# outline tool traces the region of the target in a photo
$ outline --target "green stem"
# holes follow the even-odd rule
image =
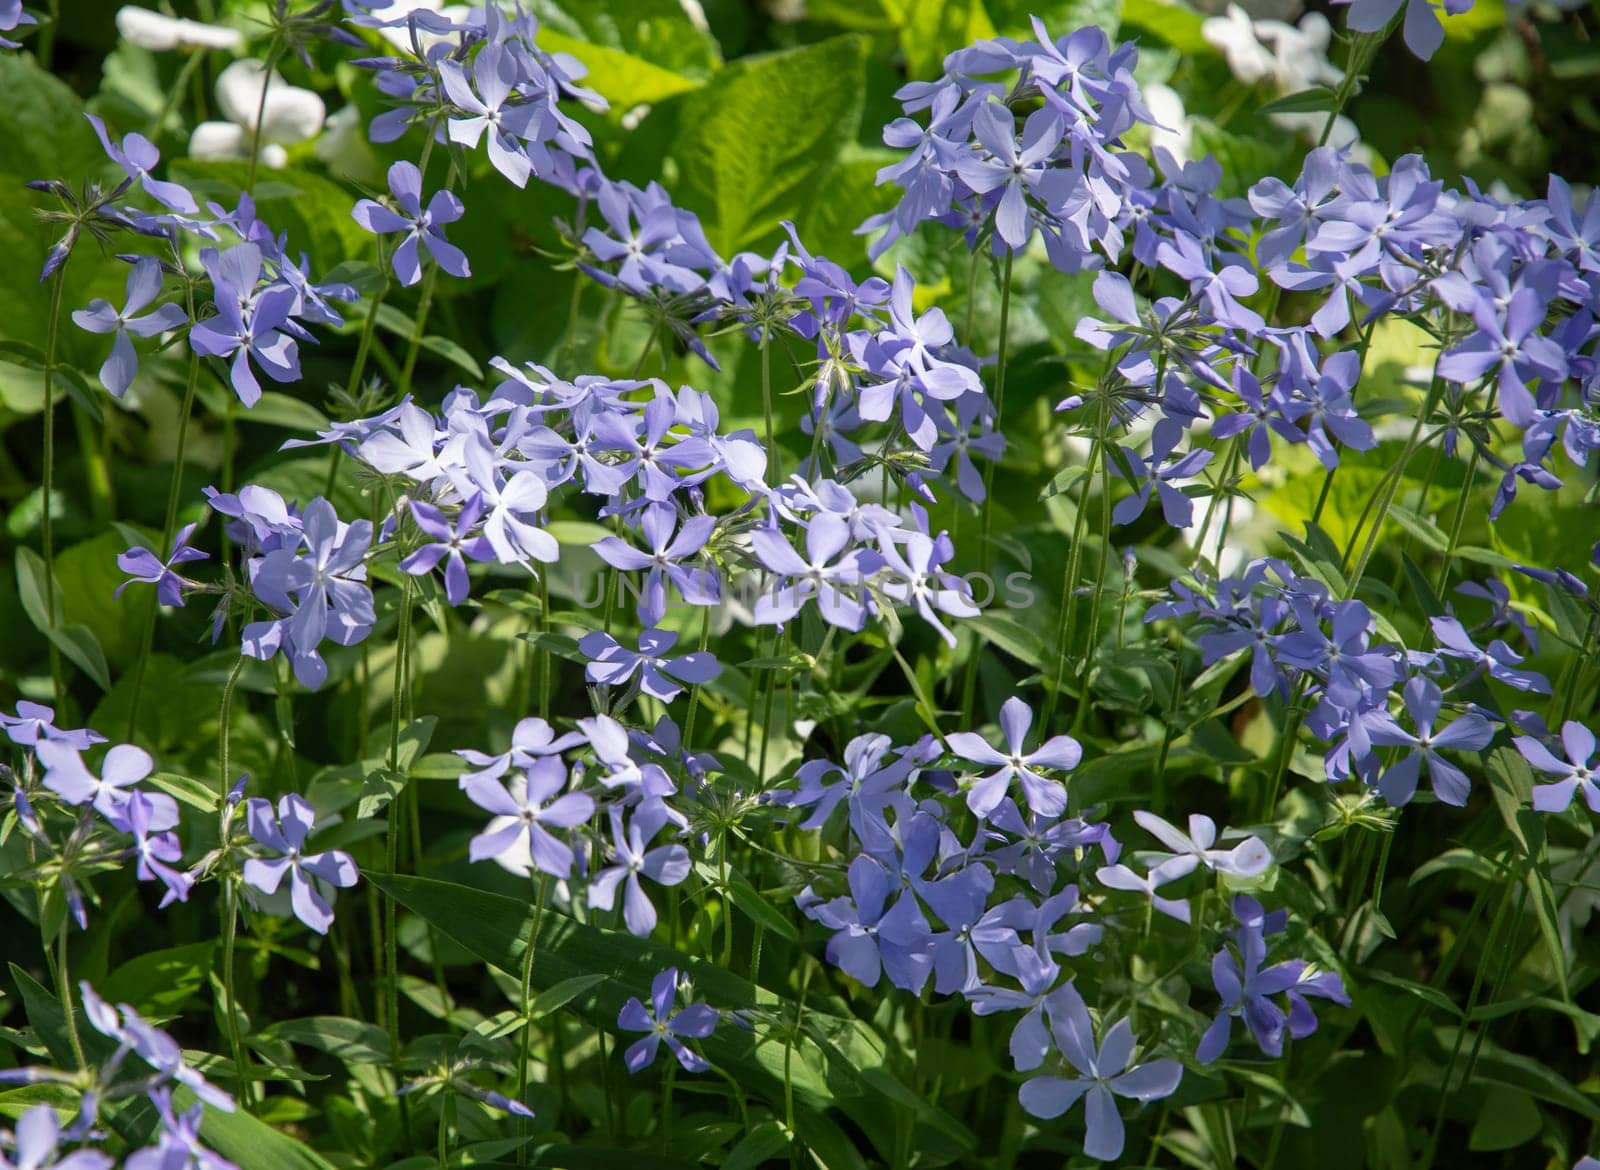
[[[1405,471],[1411,459],[1422,444],[1421,434],[1427,418],[1432,411],[1442,389],[1442,382],[1436,375],[1415,422],[1405,447],[1377,497],[1378,503],[1360,555],[1349,575],[1345,593],[1346,599],[1353,598],[1374,550],[1385,519],[1403,480]],[[1341,560],[1347,563],[1360,531],[1359,521]],[[1363,510],[1362,520],[1372,511],[1372,499]]]
[[[667,1065],[661,1108],[661,1150],[664,1156],[670,1148],[671,1124],[671,1111],[677,1061],[669,1061]]]
[[[781,454],[776,442],[775,436],[770,353],[770,326],[763,326],[761,343],[759,347],[761,368],[762,392],[766,446],[772,467],[774,483],[781,483],[783,479]]]
[[[448,1139],[449,1127],[455,1107],[455,1099],[453,1094],[447,1089],[441,1104],[441,1108],[437,1139],[437,1158],[441,1170],[448,1165]]]
[[[690,698],[684,733],[681,743],[682,751],[693,752],[693,736],[697,714],[700,703],[700,687],[694,684],[690,689]],[[711,608],[707,606],[702,608],[702,618],[699,645],[699,650],[703,655],[707,648],[709,640]]]
[[[528,1068],[531,1057],[531,1041],[533,1026],[531,1014],[532,992],[532,978],[541,916],[546,894],[547,875],[541,872],[535,885],[534,898],[534,909],[529,938],[524,954],[521,974],[519,1007],[523,1020],[519,1043],[519,1056],[517,1082],[517,1102],[525,1104],[528,1084]],[[525,1144],[518,1152],[518,1165],[527,1165],[527,1148]],[[519,1132],[526,1135],[526,1119],[519,1122]]]
[[[152,142],[158,142],[167,117],[175,107],[184,89],[204,58],[205,54],[204,50],[191,50],[175,79],[174,83],[165,94],[161,108],[146,126],[145,137]]]
[[[254,1095],[247,1049],[243,1043],[235,985],[235,959],[238,909],[237,904],[237,888],[233,875],[225,876],[222,901],[223,955],[223,985],[226,1002],[225,1011],[231,1052],[235,1068],[236,1088],[241,1105],[248,1113],[252,1108]]]
[[[54,474],[54,378],[65,270],[70,254],[56,270],[52,280],[50,316],[48,320],[43,388],[43,418],[44,436],[41,531],[43,544],[42,551],[45,576],[44,603],[47,624],[53,634],[57,623],[55,603],[53,508]],[[58,714],[65,711],[65,690],[60,651],[53,637],[47,639],[54,703]],[[47,46],[41,46],[41,52],[47,55]]]
[[[200,355],[191,349],[185,392],[182,402],[176,432],[174,466],[170,483],[158,556],[168,556],[172,550],[185,459],[187,436],[196,394],[200,363]],[[125,740],[132,741],[136,730],[147,663],[153,646],[154,630],[159,607],[158,597],[152,589],[141,644],[141,651],[136,662]]]
[[[260,89],[251,140],[251,147],[247,173],[246,193],[253,196],[260,155],[262,130],[272,75],[279,56],[279,49],[275,44],[264,62],[261,91]]]
[[[399,772],[399,741],[408,677],[414,578],[407,575],[402,585],[402,598],[399,614],[387,761],[390,772]],[[390,1041],[392,1066],[398,1078],[400,1054],[397,902],[389,895],[385,905],[385,1019]],[[388,811],[386,858],[390,874],[397,872],[401,830],[400,804],[406,794],[403,786],[396,794]],[[402,1118],[408,1123],[408,1110],[402,1097]]]
[[[994,430],[1003,433],[1003,412],[1014,252],[1007,250],[1001,278],[1001,302],[994,400]],[[992,563],[990,542],[993,498],[993,483],[998,461],[992,460],[986,463],[984,471],[984,497],[980,518],[980,571],[987,576]],[[982,654],[982,641],[975,638],[965,674],[962,692],[962,727],[969,726],[972,720],[980,658]]]
[[[1054,717],[1065,680],[1076,611],[1075,591],[1082,568],[1082,551],[1087,533],[1088,505],[1096,464],[1108,464],[1105,447],[1108,430],[1108,405],[1102,400],[1098,406],[1095,437],[1088,456],[1087,474],[1083,477],[1076,504],[1072,541],[1061,589],[1055,646],[1056,664],[1054,679],[1047,695],[1040,730],[1049,727]]]
[[[75,1061],[75,1068],[82,1069],[87,1067],[78,1029],[69,970],[69,926],[64,923],[57,936],[57,958],[54,968],[58,997],[63,1011],[69,1042]]]
[[[224,685],[219,716],[219,769],[218,810],[224,812],[232,785],[230,756],[231,746],[232,710],[238,682],[246,663],[246,657],[241,653],[237,659]]]
[[[1450,1083],[1465,1041],[1467,1028],[1466,1023],[1478,1005],[1488,960],[1510,904],[1512,891],[1519,883],[1507,882],[1475,970],[1466,1011],[1457,1030],[1455,1041],[1439,1087],[1439,1099],[1420,1170],[1430,1170],[1436,1156],[1445,1114],[1451,1095]]]
[[[1101,604],[1108,568],[1112,553],[1110,536],[1112,501],[1110,460],[1102,456],[1100,461],[1102,478],[1101,491],[1101,503],[1100,550],[1095,588],[1090,597],[1089,624],[1080,671],[1080,687],[1086,699],[1079,703],[1075,717],[1075,725],[1080,725],[1088,712],[1090,705],[1086,698],[1089,679],[1097,649]]]

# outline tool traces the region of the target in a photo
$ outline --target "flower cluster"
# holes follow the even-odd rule
[[[94,1063],[80,1074],[36,1065],[0,1071],[0,1084],[50,1085],[74,1089],[81,1095],[77,1114],[72,1123],[63,1128],[52,1105],[38,1105],[25,1112],[14,1135],[0,1135],[0,1143],[9,1137],[10,1158],[0,1149],[0,1161],[19,1170],[59,1167],[69,1170],[107,1170],[118,1163],[100,1148],[110,1136],[98,1124],[114,1117],[116,1109],[133,1098],[142,1098],[153,1111],[155,1123],[149,1137],[120,1164],[138,1170],[196,1166],[209,1170],[237,1170],[235,1165],[204,1146],[198,1132],[205,1108],[234,1112],[235,1101],[187,1063],[178,1042],[126,1004],[111,1005],[103,1000],[86,981],[79,984],[84,1018],[102,1039]],[[172,1098],[179,1089],[198,1099],[188,1109],[177,1109]]]
[[[54,708],[23,700],[12,714],[0,713],[0,730],[22,751],[19,769],[0,768],[0,775],[11,781],[10,803],[18,823],[30,840],[33,860],[19,876],[39,886],[43,895],[60,900],[80,929],[88,929],[87,880],[133,860],[138,880],[161,883],[161,906],[188,899],[196,876],[182,868],[178,803],[169,793],[145,786],[156,766],[148,752],[133,744],[113,744],[101,755],[97,749],[107,738],[90,729],[58,729]]]

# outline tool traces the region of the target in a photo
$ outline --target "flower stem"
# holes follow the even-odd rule
[[[47,625],[53,635],[57,622],[55,606],[53,507],[54,473],[54,378],[65,270],[70,254],[56,270],[52,279],[51,306],[48,320],[43,388],[43,418],[44,436],[41,530],[45,578],[44,599]],[[54,702],[57,712],[64,712],[65,692],[60,650],[53,637],[47,638]]]
[[[171,477],[158,556],[167,556],[172,550],[185,458],[187,436],[196,394],[201,356],[191,348],[184,398],[181,404],[175,442],[174,468]],[[159,610],[159,597],[152,589],[139,655],[136,662],[125,740],[132,741],[136,730],[147,664],[152,650],[155,624]]]
[[[86,1065],[76,1018],[69,968],[69,926],[64,922],[57,936],[57,960],[54,965],[58,997],[63,1011],[69,1043],[74,1057],[76,1068],[83,1069]]]
[[[400,767],[399,748],[404,696],[408,681],[414,579],[408,574],[403,583],[399,614],[387,763],[390,773],[397,773]],[[397,904],[390,895],[386,898],[384,939],[385,953],[385,1020],[390,1039],[391,1055],[397,1074],[400,1055]],[[402,825],[399,806],[406,794],[403,786],[395,795],[388,811],[386,860],[390,874],[397,873]],[[402,1097],[402,1116],[408,1113]]]
[[[262,130],[272,75],[279,56],[279,50],[276,44],[265,59],[262,77],[262,84],[258,100],[251,140],[251,147],[247,173],[246,193],[253,196],[261,149]]]
[[[761,367],[762,395],[766,445],[775,483],[781,483],[783,479],[781,455],[775,439],[770,353],[770,326],[763,326],[759,350]]]
[[[240,1102],[247,1112],[252,1109],[254,1093],[249,1071],[249,1058],[240,1027],[240,1015],[235,987],[235,961],[238,908],[237,903],[237,886],[233,875],[225,876],[222,902],[223,954],[223,985],[226,1002],[225,1009],[231,1051],[235,1069],[236,1086]]]
[[[528,942],[524,953],[521,975],[519,1007],[523,1020],[519,1043],[519,1056],[517,1078],[517,1102],[524,1104],[528,1085],[528,1068],[531,1055],[531,1040],[533,1025],[531,1014],[533,969],[541,917],[546,895],[547,876],[541,871],[534,889],[534,909]],[[527,1165],[527,1149],[526,1144],[518,1150],[518,1165]],[[526,1134],[526,1119],[519,1122],[519,1133]]]
[[[1007,250],[1001,278],[1001,300],[994,400],[994,431],[1003,433],[1003,411],[1014,251]],[[981,572],[987,576],[991,565],[990,535],[992,518],[993,484],[997,461],[991,460],[986,463],[984,471],[984,498],[981,510],[980,560]],[[975,638],[971,657],[968,661],[962,692],[962,727],[971,724],[982,641]]]

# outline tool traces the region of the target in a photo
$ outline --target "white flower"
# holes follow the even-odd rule
[[[1143,96],[1146,107],[1156,121],[1149,131],[1151,149],[1164,148],[1181,164],[1191,160],[1192,132],[1190,123],[1181,96],[1166,84],[1152,83],[1143,86]]]
[[[1331,25],[1321,13],[1310,13],[1300,20],[1298,27],[1276,21],[1257,22],[1254,29],[1261,40],[1273,46],[1273,74],[1279,88],[1284,93],[1296,92],[1319,85],[1336,86],[1343,80],[1343,72],[1329,62],[1328,53],[1331,42]]]
[[[1265,47],[1257,35],[1255,26],[1246,12],[1236,4],[1229,4],[1224,17],[1209,18],[1202,22],[1202,35],[1206,41],[1222,52],[1236,78],[1246,85],[1253,85],[1275,74],[1275,58]]]
[[[248,160],[252,143],[250,134],[243,128],[231,122],[209,121],[198,124],[192,132],[188,148],[189,157],[196,159],[215,161]],[[279,169],[287,164],[287,153],[281,145],[263,142],[259,158],[260,163],[270,169]]]
[[[175,18],[147,8],[124,6],[117,11],[115,21],[119,34],[131,44],[152,51],[166,51],[191,48],[219,50],[238,53],[244,49],[245,39],[240,30],[179,18]]]
[[[249,133],[255,129],[258,108],[261,112],[261,140],[291,147],[312,138],[321,131],[326,117],[326,109],[321,97],[312,91],[290,85],[274,71],[268,85],[265,67],[255,59],[242,59],[232,63],[217,77],[216,90],[218,106],[226,118]],[[265,107],[261,106],[263,85],[266,89]]]
[[[317,140],[314,147],[316,157],[336,176],[371,187],[381,186],[383,171],[366,138],[365,125],[358,107],[352,104],[344,107],[327,118],[323,134]]]

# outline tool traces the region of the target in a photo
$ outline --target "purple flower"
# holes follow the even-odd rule
[[[849,896],[810,906],[805,913],[834,932],[826,945],[825,958],[865,986],[874,987],[884,972],[894,986],[919,994],[933,970],[933,942],[930,928],[917,907],[915,896],[900,892],[891,904],[889,895],[898,891],[884,865],[864,853],[853,860],[848,871]]]
[[[470,840],[469,855],[473,862],[501,856],[518,847],[525,834],[533,867],[564,881],[570,876],[574,858],[571,847],[550,832],[549,827],[568,830],[587,821],[596,809],[593,799],[584,793],[562,793],[570,778],[567,767],[558,756],[542,755],[531,761],[524,772],[513,774],[507,789],[498,780],[481,774],[463,780],[462,788],[475,804],[496,816],[485,831]]]
[[[175,802],[164,794],[148,794],[136,790],[128,794],[118,813],[111,819],[115,828],[134,837],[134,855],[137,859],[136,876],[143,881],[159,880],[167,887],[159,908],[164,908],[174,901],[186,901],[194,883],[192,875],[172,867],[182,858],[182,847],[177,835],[169,831],[178,819]]]
[[[568,733],[557,737],[548,723],[541,717],[525,717],[514,727],[510,751],[494,757],[471,749],[460,749],[455,753],[469,763],[477,766],[479,770],[462,776],[463,788],[468,778],[481,777],[499,778],[509,768],[526,769],[543,756],[556,754],[585,741],[580,733]]]
[[[893,838],[881,815],[894,793],[904,790],[914,762],[904,754],[887,761],[892,740],[882,733],[869,733],[853,737],[845,747],[842,767],[826,759],[808,760],[797,770],[798,791],[773,795],[773,801],[791,807],[811,807],[811,812],[798,826],[804,829],[821,829],[841,802],[848,801],[849,820],[857,836],[868,849],[893,848]],[[839,778],[831,783],[823,782],[834,775]]]
[[[611,566],[626,571],[648,570],[638,605],[639,620],[649,626],[660,621],[666,610],[666,581],[670,580],[690,604],[705,605],[714,604],[720,596],[717,578],[707,570],[684,567],[680,562],[699,554],[716,528],[716,517],[701,515],[685,518],[679,528],[677,508],[668,503],[648,503],[641,512],[640,528],[651,550],[647,553],[636,549],[616,536],[607,536],[591,545],[593,551]]]
[[[1444,42],[1444,30],[1431,0],[1332,0],[1333,4],[1351,4],[1348,22],[1350,28],[1362,33],[1381,33],[1404,3],[1405,9],[1403,39],[1408,48],[1421,60],[1428,61]],[[1474,0],[1445,0],[1444,8],[1451,14],[1463,13],[1472,7]]]
[[[1426,763],[1432,788],[1443,803],[1465,806],[1471,782],[1463,771],[1437,754],[1441,748],[1480,753],[1493,740],[1495,730],[1484,716],[1472,710],[1435,732],[1434,726],[1442,706],[1442,692],[1434,682],[1420,674],[1407,681],[1403,693],[1403,702],[1416,730],[1407,733],[1387,711],[1376,711],[1366,719],[1366,733],[1374,746],[1412,749],[1385,770],[1377,786],[1389,805],[1405,805],[1416,791],[1421,766]]]
[[[422,175],[411,162],[399,161],[390,166],[387,177],[390,190],[400,208],[400,213],[372,200],[362,199],[352,208],[352,217],[365,229],[376,234],[405,232],[406,236],[396,249],[390,262],[403,286],[417,285],[421,277],[419,241],[442,270],[459,278],[470,277],[470,270],[466,256],[446,239],[441,226],[460,219],[464,210],[461,201],[447,189],[437,190],[424,210],[421,204]]]
[[[113,1007],[101,998],[86,980],[78,984],[84,1010],[84,1017],[97,1032],[118,1044],[117,1052],[105,1063],[112,1070],[131,1052],[152,1069],[160,1083],[176,1082],[188,1089],[203,1102],[225,1112],[234,1112],[235,1104],[232,1097],[207,1081],[203,1075],[185,1062],[183,1050],[168,1034],[143,1019],[135,1009],[124,1003]]]
[[[133,547],[117,556],[118,567],[130,577],[114,591],[114,596],[120,596],[127,586],[137,581],[156,585],[158,598],[161,604],[172,606],[183,606],[182,588],[187,582],[173,570],[172,566],[207,559],[207,554],[188,545],[188,541],[198,525],[190,523],[175,534],[171,551],[166,561],[161,561],[155,552],[143,547]]]
[[[648,801],[635,808],[626,825],[622,808],[614,804],[608,810],[612,837],[611,864],[594,875],[588,890],[589,906],[607,911],[613,907],[619,886],[624,890],[623,916],[628,929],[635,936],[647,937],[654,928],[657,920],[655,908],[640,886],[641,875],[665,886],[677,885],[687,877],[691,869],[691,859],[685,847],[676,843],[650,848],[646,847],[670,818],[662,801]]]
[[[651,1006],[648,1010],[637,997],[630,997],[619,1013],[617,1026],[624,1030],[648,1033],[645,1037],[631,1044],[623,1057],[630,1073],[636,1073],[653,1062],[661,1045],[664,1041],[686,1071],[694,1073],[711,1070],[711,1064],[684,1044],[683,1039],[702,1039],[710,1035],[721,1018],[719,1012],[705,1004],[691,1004],[676,1013],[672,1012],[678,988],[678,971],[670,967],[655,976],[652,983]]]
[[[282,855],[277,858],[251,857],[243,866],[244,883],[268,895],[275,894],[287,874],[291,881],[290,899],[295,916],[316,932],[326,935],[335,917],[331,906],[318,884],[350,889],[360,877],[354,860],[341,850],[306,855],[302,850],[315,825],[315,812],[309,801],[296,794],[287,794],[278,801],[276,816],[269,800],[254,797],[246,802],[246,816],[251,836],[261,845]]]
[[[287,285],[275,285],[257,292],[262,266],[262,251],[256,244],[245,242],[220,253],[213,249],[202,249],[201,263],[212,279],[216,315],[197,322],[190,332],[190,345],[201,355],[232,359],[229,382],[244,405],[251,408],[259,399],[262,391],[249,363],[252,356],[272,379],[284,384],[301,378],[296,341],[284,328],[298,300],[295,291]]]
[[[137,371],[137,354],[129,337],[129,333],[146,338],[180,327],[188,320],[183,308],[173,303],[164,304],[144,316],[136,316],[161,293],[162,271],[160,262],[153,258],[143,258],[133,264],[128,275],[124,308],[119,311],[103,298],[94,298],[87,308],[72,313],[73,322],[88,332],[97,334],[114,333],[113,349],[99,371],[100,381],[114,397],[121,398],[130,386]]]
[[[1513,740],[1517,749],[1534,768],[1549,775],[1559,777],[1553,782],[1533,786],[1532,805],[1538,811],[1552,813],[1565,811],[1570,805],[1576,792],[1581,790],[1590,809],[1600,814],[1600,777],[1590,765],[1596,750],[1596,736],[1586,726],[1575,721],[1567,721],[1561,729],[1561,739],[1567,758],[1564,762],[1552,754],[1539,739],[1529,736],[1518,736]]]
[[[37,25],[37,18],[23,10],[21,0],[0,0],[0,33],[9,32],[19,27]],[[11,49],[21,48],[20,43],[0,36],[0,48]]]
[[[1185,432],[1181,421],[1164,417],[1155,424],[1152,433],[1150,455],[1145,459],[1124,445],[1121,450],[1137,481],[1137,491],[1117,503],[1111,516],[1115,524],[1122,525],[1133,522],[1143,513],[1153,489],[1159,494],[1165,519],[1172,528],[1189,528],[1193,521],[1193,501],[1171,481],[1193,477],[1210,462],[1213,453],[1201,447],[1174,457]],[[1121,477],[1126,475],[1122,460],[1113,460],[1113,467]]]
[[[463,503],[454,526],[437,507],[415,500],[411,506],[412,516],[419,530],[433,539],[418,548],[401,561],[401,570],[416,576],[428,575],[443,560],[446,564],[444,575],[447,599],[452,606],[460,605],[468,596],[470,585],[465,560],[486,562],[495,560],[495,551],[486,537],[474,532],[485,511],[481,493],[475,493]]]
[[[850,522],[832,514],[824,513],[812,517],[806,528],[806,559],[797,553],[781,533],[764,527],[750,536],[753,553],[763,567],[788,579],[758,597],[754,613],[759,624],[782,624],[797,615],[805,600],[814,596],[826,622],[854,632],[865,624],[867,611],[858,591],[864,576],[871,571],[877,554],[851,547]]]
[[[945,737],[950,749],[961,758],[986,766],[997,766],[997,770],[972,782],[967,792],[967,806],[979,817],[987,817],[1006,796],[1012,779],[1018,779],[1030,809],[1041,816],[1059,817],[1066,809],[1065,787],[1061,781],[1045,777],[1037,769],[1071,770],[1081,761],[1082,750],[1077,741],[1066,735],[1056,736],[1042,743],[1030,753],[1024,753],[1023,744],[1034,714],[1020,698],[1013,696],[1002,705],[999,720],[1009,750],[1001,752],[975,733],[957,732]]]
[[[319,496],[308,505],[302,519],[301,547],[279,547],[253,563],[251,583],[258,597],[291,616],[276,625],[280,632],[274,637],[258,623],[245,630],[247,645],[255,639],[262,639],[249,650],[255,657],[270,658],[284,636],[289,641],[291,662],[301,684],[313,689],[325,682],[327,669],[317,650],[324,637],[343,645],[353,645],[367,636],[376,620],[372,594],[366,583],[365,558],[372,540],[372,523],[365,519],[343,524],[328,501]]]
[[[1231,849],[1216,849],[1217,831],[1214,820],[1202,814],[1192,814],[1188,819],[1188,834],[1184,833],[1168,822],[1148,811],[1136,810],[1132,816],[1140,826],[1163,843],[1172,853],[1153,868],[1150,878],[1153,884],[1160,885],[1186,875],[1201,867],[1242,878],[1257,877],[1272,864],[1272,853],[1259,837],[1250,836]]]
[[[17,704],[14,716],[0,711],[0,727],[14,743],[28,748],[46,740],[59,741],[83,752],[96,743],[106,742],[105,737],[89,729],[75,730],[61,730],[54,726],[55,713],[54,708],[22,699]]]
[[[97,811],[109,818],[119,815],[129,795],[124,790],[144,780],[154,769],[154,762],[148,752],[132,744],[119,744],[110,748],[101,764],[99,776],[91,772],[81,758],[81,749],[66,740],[42,739],[35,746],[35,752],[44,770],[44,786],[57,794],[69,805],[78,806],[92,802]]]
[[[452,59],[442,59],[439,64],[439,78],[450,101],[457,109],[446,123],[450,141],[473,149],[488,131],[488,155],[495,168],[518,187],[525,186],[532,170],[531,161],[517,139],[526,134],[534,107],[508,103],[517,74],[517,59],[505,44],[485,44],[471,64],[472,76],[470,83],[463,65]]]
[[[1259,282],[1254,272],[1242,258],[1229,256],[1208,258],[1199,239],[1179,230],[1170,242],[1163,242],[1157,247],[1156,258],[1160,265],[1191,284],[1193,292],[1202,296],[1217,322],[1250,335],[1260,334],[1266,324],[1259,314],[1241,304],[1238,298],[1248,296],[1258,291]]]
[[[1546,301],[1535,288],[1524,285],[1511,290],[1503,306],[1485,290],[1478,289],[1471,312],[1477,330],[1440,356],[1436,368],[1439,376],[1465,385],[1494,372],[1497,376],[1502,414],[1511,422],[1525,428],[1533,424],[1540,405],[1525,382],[1541,378],[1546,386],[1558,385],[1567,373],[1567,356],[1556,341],[1537,332],[1546,317]]]
[[[675,630],[647,629],[640,633],[637,652],[628,650],[604,631],[592,631],[580,640],[579,649],[589,660],[585,673],[590,682],[611,686],[622,685],[637,676],[640,691],[668,703],[682,693],[684,684],[700,685],[715,678],[721,673],[721,665],[710,652],[698,651],[672,658],[666,657],[679,638]]]
[[[1284,1032],[1299,1040],[1315,1032],[1318,1020],[1304,999],[1308,996],[1326,998],[1348,1006],[1350,1001],[1337,974],[1312,972],[1304,960],[1294,959],[1262,969],[1266,951],[1265,937],[1283,930],[1287,913],[1279,910],[1268,915],[1257,900],[1241,893],[1233,899],[1233,911],[1240,924],[1234,936],[1240,959],[1225,947],[1212,960],[1213,982],[1224,1003],[1204,1035],[1195,1056],[1202,1065],[1214,1062],[1227,1047],[1233,1017],[1241,1015],[1262,1053],[1275,1058],[1282,1054]],[[1287,1014],[1272,1001],[1272,996],[1286,995],[1291,1008]]]
[[[115,1164],[113,1159],[100,1151],[85,1149],[63,1153],[58,1149],[63,1136],[54,1106],[41,1104],[29,1108],[18,1121],[14,1133],[0,1132],[0,1170],[110,1170]],[[0,47],[14,47],[0,38]]]
[[[181,1114],[173,1109],[170,1088],[160,1087],[151,1090],[148,1095],[160,1118],[161,1128],[155,1145],[136,1151],[130,1155],[124,1164],[125,1170],[211,1170],[238,1170],[237,1166],[204,1146],[199,1133],[205,1108],[199,1102]]]
[[[1079,1077],[1039,1076],[1028,1079],[1019,1089],[1019,1100],[1027,1113],[1045,1119],[1061,1116],[1081,1099],[1085,1101],[1087,1129],[1083,1152],[1100,1161],[1113,1161],[1122,1154],[1125,1135],[1115,1096],[1146,1102],[1166,1097],[1175,1090],[1182,1076],[1182,1066],[1173,1060],[1159,1060],[1137,1065],[1131,1064],[1136,1041],[1127,1019],[1118,1020],[1106,1032],[1097,1050],[1093,1023],[1085,1003],[1074,985],[1069,982],[1050,994],[1045,1003],[1051,1034],[1059,1051]]]
[[[107,156],[123,170],[128,180],[139,183],[147,193],[172,211],[185,214],[197,212],[197,205],[191,192],[178,183],[155,180],[149,172],[160,162],[160,154],[156,147],[140,133],[128,133],[119,145],[111,141],[103,121],[93,114],[85,114],[95,131]]]
[[[1013,114],[1007,105],[986,101],[972,115],[972,134],[988,156],[974,152],[957,158],[955,169],[967,186],[980,195],[1003,189],[995,211],[995,232],[1011,250],[1021,250],[1031,234],[1027,196],[1035,191],[1046,175],[1048,162],[1062,138],[1064,128],[1060,116],[1047,106],[1037,110],[1027,118],[1019,146]]]

